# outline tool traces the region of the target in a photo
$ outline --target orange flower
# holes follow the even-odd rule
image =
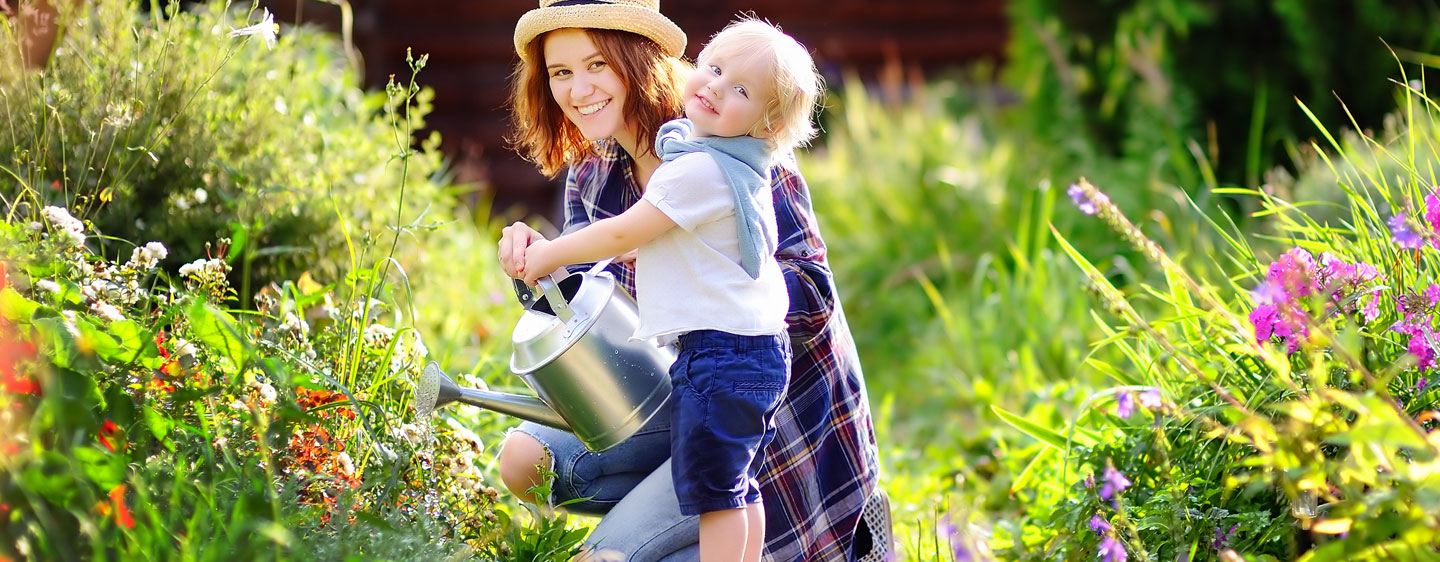
[[[125,503],[124,498],[126,488],[123,484],[116,487],[110,491],[109,496],[114,504],[117,524],[127,529],[134,528],[134,521],[132,516]]]
[[[119,434],[119,427],[110,420],[106,420],[99,431],[98,437],[101,443],[109,450],[113,452],[117,450],[114,443],[110,440]],[[119,440],[115,439],[117,445]]]
[[[163,378],[157,376],[150,379],[147,386],[152,390],[160,391],[161,390],[168,392],[174,392],[174,386]]]
[[[40,395],[41,389],[34,377],[20,375],[17,371],[17,365],[22,361],[33,359],[37,356],[37,349],[33,343],[20,338],[8,323],[0,318],[0,390],[20,394]],[[4,265],[0,262],[0,290],[4,285]]]

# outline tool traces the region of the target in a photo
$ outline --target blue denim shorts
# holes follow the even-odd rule
[[[700,330],[683,334],[678,340],[679,354],[670,371],[672,380],[671,409],[671,468],[681,513],[689,515],[739,508],[761,500],[757,477],[763,457],[758,454],[775,436],[773,416],[787,388],[791,352],[787,335],[744,336],[711,330]]]

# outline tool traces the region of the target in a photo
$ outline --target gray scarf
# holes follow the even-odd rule
[[[655,144],[657,153],[666,163],[685,154],[700,152],[710,154],[722,171],[732,191],[740,241],[741,265],[753,280],[757,278],[763,258],[774,253],[779,240],[774,232],[770,232],[761,215],[760,197],[770,198],[769,169],[771,165],[771,153],[767,141],[749,136],[689,138],[694,125],[687,119],[675,119],[660,127]]]

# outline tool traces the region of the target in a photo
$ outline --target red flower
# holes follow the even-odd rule
[[[0,390],[21,394],[40,395],[40,387],[33,377],[18,375],[16,367],[21,361],[33,359],[37,356],[36,346],[32,343],[18,338],[8,323],[0,319]],[[3,263],[0,263],[0,286],[3,286]]]
[[[8,284],[7,277],[7,270],[6,266],[4,262],[0,262],[0,291],[6,288]]]
[[[164,345],[165,337],[165,333],[162,329],[157,335],[154,340],[157,346],[158,351],[162,358],[169,360],[171,359],[171,355],[166,349]]]
[[[119,433],[119,427],[111,421],[106,420],[99,431],[98,437],[101,443],[109,450],[113,452],[116,451],[115,444],[119,444],[119,440],[115,439],[115,443],[112,444],[112,438],[116,438]]]
[[[132,516],[125,503],[124,498],[126,488],[123,484],[116,487],[110,491],[109,496],[114,504],[117,524],[127,529],[134,528],[134,521]]]

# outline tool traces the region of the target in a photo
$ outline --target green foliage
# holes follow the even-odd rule
[[[1109,152],[1127,158],[1162,151],[1170,153],[1163,163],[1167,177],[1187,187],[1200,185],[1204,172],[1191,164],[1191,153],[1205,154],[1221,183],[1259,184],[1261,171],[1285,162],[1294,137],[1308,137],[1313,131],[1304,115],[1294,110],[1294,98],[1314,106],[1323,123],[1345,122],[1350,118],[1334,100],[1345,99],[1360,127],[1375,127],[1393,104],[1381,86],[1397,68],[1387,45],[1410,57],[1440,48],[1436,6],[1428,2],[1253,0],[1124,0],[1080,4],[1058,0],[1022,0],[1009,3],[1013,25],[1007,73],[1025,101],[1024,129],[1064,147],[1078,137],[1098,140]]]
[[[133,3],[108,0],[80,6],[61,6],[62,33],[45,72],[22,71],[14,52],[5,53],[0,81],[0,163],[7,181],[0,193],[10,200],[28,199],[72,209],[105,236],[126,240],[148,238],[172,241],[170,268],[206,253],[205,241],[231,236],[231,257],[243,277],[240,290],[246,297],[264,281],[310,272],[331,279],[351,261],[341,222],[357,237],[380,237],[397,218],[393,209],[402,174],[408,175],[404,196],[410,206],[400,225],[417,219],[430,206],[449,208],[452,199],[433,178],[441,165],[435,137],[402,163],[400,151],[409,149],[409,137],[396,138],[420,126],[432,95],[426,90],[411,98],[415,105],[397,114],[395,104],[408,99],[362,92],[335,39],[309,28],[289,28],[273,50],[259,40],[233,39],[226,34],[252,17],[217,3],[182,12],[176,2],[147,14],[134,9]],[[96,239],[104,254],[114,256],[128,252],[104,237]],[[391,121],[405,119],[397,131]]]
[[[1102,344],[1122,349],[1128,363],[1122,366],[1091,360],[1090,366],[1107,373],[1129,372],[1129,384],[1092,395],[1070,424],[1054,433],[1089,431],[1105,434],[1104,446],[1067,445],[1049,464],[1052,478],[1031,480],[1034,497],[1059,495],[1051,512],[1038,505],[1024,524],[997,533],[995,546],[1021,559],[1089,558],[1108,541],[1123,545],[1133,559],[1224,559],[1237,553],[1253,560],[1372,560],[1434,556],[1440,483],[1432,476],[1440,461],[1433,411],[1436,406],[1434,312],[1440,289],[1434,276],[1440,203],[1435,194],[1431,161],[1440,148],[1436,106],[1419,90],[1406,88],[1402,136],[1356,135],[1353,143],[1314,147],[1324,167],[1303,173],[1333,178],[1342,194],[1340,209],[1286,200],[1270,192],[1230,189],[1225,194],[1250,197],[1271,220],[1284,253],[1267,265],[1268,241],[1217,225],[1231,242],[1226,253],[1188,259],[1172,258],[1137,230],[1102,192],[1082,181],[1075,199],[1093,205],[1099,220],[1136,245],[1165,276],[1166,283],[1139,289],[1169,309],[1142,312],[1081,253],[1061,238],[1059,242],[1086,274],[1112,318],[1100,320],[1114,336]],[[1089,534],[1067,532],[1095,519]]]

